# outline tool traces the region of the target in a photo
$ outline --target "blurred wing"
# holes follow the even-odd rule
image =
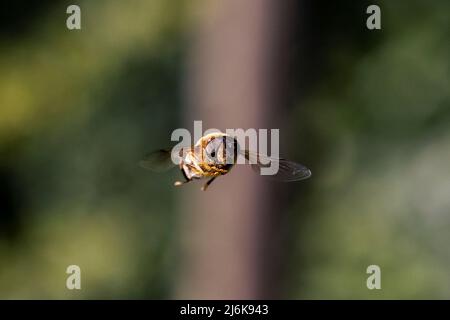
[[[167,171],[175,166],[171,159],[171,149],[161,149],[150,153],[145,156],[139,163],[141,167],[154,171],[159,172]]]
[[[266,176],[281,181],[289,182],[292,181],[297,181],[309,178],[311,175],[311,171],[306,167],[301,164],[285,159],[270,159],[273,161],[278,161],[279,167],[278,173],[272,176]]]
[[[278,162],[278,172],[274,175],[264,175],[265,177],[279,181],[287,182],[303,180],[309,178],[311,175],[311,171],[306,167],[301,164],[286,159],[282,159],[274,158],[270,157],[246,150],[245,150],[243,154],[247,160],[252,161],[254,164],[251,165],[253,170],[259,174],[260,174],[260,169],[266,167],[270,167],[271,163]]]

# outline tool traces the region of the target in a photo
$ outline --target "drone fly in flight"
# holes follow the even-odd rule
[[[172,159],[172,149],[160,149],[149,154],[139,163],[143,167],[155,171],[162,171],[178,165],[186,181],[176,181],[174,185],[179,186],[197,179],[208,179],[200,190],[205,191],[208,187],[217,177],[222,176],[228,173],[236,163],[238,156],[242,155],[249,161],[253,169],[259,172],[260,168],[269,166],[267,163],[278,162],[278,171],[275,175],[269,176],[277,180],[286,182],[303,180],[311,176],[311,171],[303,165],[289,160],[271,157],[258,153],[241,149],[236,138],[221,132],[216,132],[204,136],[199,139],[194,146],[179,149],[175,151],[177,154],[177,164]]]

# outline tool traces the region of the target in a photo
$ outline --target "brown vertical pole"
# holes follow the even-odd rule
[[[214,128],[222,130],[229,128],[279,128],[279,116],[283,109],[280,105],[280,73],[283,69],[283,55],[279,53],[288,30],[283,29],[286,10],[285,1],[261,0],[244,1],[236,0],[221,1],[205,1],[194,44],[191,51],[190,66],[186,82],[188,108],[185,119],[191,127],[194,120],[203,120],[203,129]],[[273,185],[265,182],[247,166],[237,166],[227,176],[218,178],[206,192],[199,191],[201,184],[189,184],[178,191],[182,193],[182,264],[180,270],[178,298],[198,299],[251,299],[276,297],[272,286],[270,272],[274,271],[274,251],[280,249],[274,246],[270,223],[274,210]]]

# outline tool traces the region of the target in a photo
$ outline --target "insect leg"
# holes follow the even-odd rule
[[[217,177],[214,177],[210,179],[203,185],[204,186],[200,189],[203,191],[205,191],[208,187],[216,178]]]
[[[184,181],[176,181],[174,184],[174,186],[180,186],[187,183],[191,181],[192,180],[188,180]]]
[[[188,177],[183,169],[183,163],[180,163],[180,169],[182,173],[184,178],[185,178],[185,181],[176,181],[174,184],[174,186],[180,186],[189,182],[192,181],[192,180],[188,178]]]

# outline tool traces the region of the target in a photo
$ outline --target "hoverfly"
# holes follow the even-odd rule
[[[311,171],[301,164],[285,159],[269,157],[265,155],[247,150],[241,150],[236,138],[221,132],[216,132],[201,137],[193,146],[177,150],[165,149],[161,149],[148,154],[144,159],[140,161],[140,165],[144,168],[156,171],[163,171],[171,168],[177,165],[172,160],[171,154],[174,150],[178,156],[178,165],[185,179],[185,181],[175,181],[174,186],[180,186],[196,179],[208,179],[201,189],[205,191],[212,182],[218,177],[227,174],[232,168],[236,162],[239,155],[244,156],[246,160],[250,161],[252,168],[255,172],[275,161],[278,162],[279,171],[274,175],[270,176],[276,180],[286,182],[303,180],[311,176]]]

